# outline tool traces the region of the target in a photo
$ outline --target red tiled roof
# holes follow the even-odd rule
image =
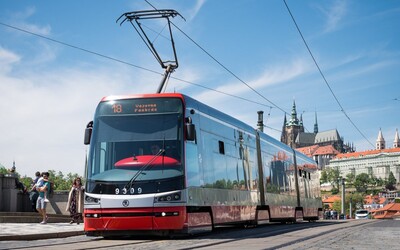
[[[332,208],[334,202],[336,201],[340,201],[341,199],[341,197],[337,195],[333,195],[335,196],[330,196],[325,198],[325,199],[322,200],[323,204],[326,204],[330,207],[328,208]]]
[[[322,146],[317,145],[313,145],[311,146],[299,148],[296,148],[296,150],[310,157],[318,155],[336,155],[340,153],[340,152],[335,149],[332,145]]]
[[[379,209],[375,211],[374,218],[379,219],[389,219],[391,218],[400,211],[400,203],[391,203],[389,204],[388,204],[382,208]]]
[[[364,199],[364,203],[367,204],[381,204],[385,203],[386,199],[385,197],[380,197],[377,195],[373,196],[369,195],[366,195]]]
[[[312,157],[314,152],[318,149],[319,145],[312,145],[312,146],[297,148],[295,149],[298,151],[308,156],[308,157]]]
[[[359,152],[347,153],[343,153],[336,155],[335,159],[350,158],[357,158],[361,156],[374,155],[374,154],[387,153],[400,153],[400,148],[388,148],[390,149],[375,150],[371,150]]]
[[[322,200],[323,203],[335,203],[333,202],[338,201],[342,198],[340,196],[336,195],[332,196],[330,196]]]
[[[315,151],[313,155],[338,155],[340,152],[335,149],[332,145],[328,145],[326,146],[322,146],[318,147],[316,151]]]

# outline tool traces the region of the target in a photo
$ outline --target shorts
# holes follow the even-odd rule
[[[47,203],[45,202],[45,198],[43,197],[38,197],[36,204],[36,208],[39,209],[46,209],[46,205]]]

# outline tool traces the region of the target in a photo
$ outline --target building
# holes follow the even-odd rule
[[[313,146],[298,148],[296,150],[306,155],[311,158],[312,158],[316,161],[318,165],[318,169],[324,169],[326,165],[329,165],[330,160],[340,153],[340,152],[335,149],[332,145],[323,146],[317,145],[313,145]]]
[[[333,196],[328,196],[323,198],[322,201],[324,209],[328,209],[329,210],[333,209],[333,206],[334,202],[340,202],[341,200],[341,196],[339,195],[331,195]]]
[[[363,208],[369,211],[376,210],[382,208],[389,203],[389,200],[384,197],[380,195],[366,195],[364,198],[364,203]]]
[[[397,147],[391,148],[386,148],[386,143],[380,129],[376,143],[376,149],[367,151],[337,154],[330,162],[328,167],[337,168],[340,170],[342,176],[345,176],[350,173],[357,175],[362,173],[366,173],[375,177],[385,180],[389,177],[391,171],[399,184],[400,180],[400,148],[398,142],[399,138],[397,129],[393,145]]]
[[[390,203],[386,205],[382,208],[378,209],[373,212],[373,217],[376,219],[392,219],[395,217],[399,217],[400,215],[400,203],[396,203]]]
[[[354,151],[354,147],[349,145],[350,144],[345,145],[342,138],[340,137],[339,132],[335,129],[320,132],[318,128],[317,115],[315,113],[315,118],[314,129],[312,133],[306,132],[305,133],[302,116],[301,114],[299,120],[297,116],[296,105],[294,101],[293,103],[290,121],[287,121],[286,115],[285,113],[284,119],[281,137],[281,142],[285,143],[293,148],[297,148],[308,147],[315,145],[322,146],[327,146],[331,145],[336,150],[341,153]]]

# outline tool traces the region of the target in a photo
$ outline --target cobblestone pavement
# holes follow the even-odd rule
[[[400,220],[388,220],[380,221],[380,220],[357,227],[353,227],[328,233],[315,238],[284,247],[279,249],[294,249],[298,250],[321,249],[347,249],[362,250],[375,249],[373,250],[381,249],[388,250],[395,249],[399,249],[400,245],[399,241],[400,237]]]
[[[300,223],[284,225],[270,225],[247,229],[231,228],[221,229],[211,234],[201,235],[194,237],[170,239],[147,237],[138,237],[115,239],[104,239],[100,237],[87,237],[83,235],[83,225],[71,225],[67,223],[57,223],[44,225],[36,224],[10,223],[0,224],[0,237],[16,237],[12,240],[0,240],[0,249],[56,249],[62,245],[65,249],[114,249],[118,250],[131,249],[162,249],[167,250],[186,249],[208,249],[217,250],[226,249],[230,250],[277,249],[293,250],[312,249],[358,249],[362,250],[375,249],[382,249],[386,250],[399,249],[400,229],[400,220],[350,220],[346,221],[322,221],[315,223]],[[31,239],[27,239],[28,235],[33,235]],[[52,234],[52,239],[47,237]],[[68,236],[79,235],[74,237]]]

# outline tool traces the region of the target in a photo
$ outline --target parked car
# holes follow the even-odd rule
[[[355,215],[355,219],[368,219],[369,217],[369,211],[367,210],[356,210]]]

